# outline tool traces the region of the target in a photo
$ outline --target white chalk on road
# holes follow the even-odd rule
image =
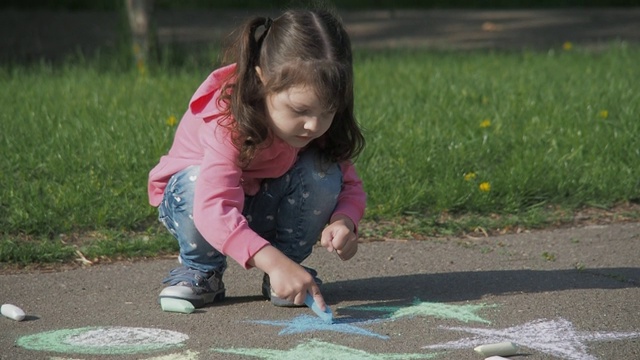
[[[486,357],[497,356],[507,356],[516,355],[518,351],[517,345],[512,342],[500,342],[502,343],[488,344],[479,346],[473,349],[481,355]]]
[[[0,313],[4,316],[8,318],[12,319],[16,321],[22,321],[25,317],[26,315],[24,311],[18,307],[14,305],[10,304],[3,304],[0,308]]]
[[[188,313],[193,313],[195,310],[194,306],[188,301],[179,299],[167,298],[161,298],[160,301],[161,307],[163,311],[170,312]]]
[[[510,359],[500,356],[492,356],[490,357],[484,359],[486,360],[508,360]]]

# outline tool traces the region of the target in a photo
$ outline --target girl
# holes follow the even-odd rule
[[[240,38],[227,53],[228,65],[213,72],[196,91],[177,129],[171,149],[150,172],[148,187],[150,203],[159,207],[159,219],[179,241],[181,266],[171,271],[159,298],[185,299],[198,308],[225,296],[222,276],[227,266],[226,257],[230,256],[245,268],[257,267],[265,273],[262,286],[263,294],[276,306],[300,306],[309,292],[322,310],[326,309],[315,271],[299,265],[310,253],[319,236],[323,247],[338,254],[343,261],[352,258],[357,250],[357,225],[364,213],[366,194],[350,160],[357,156],[364,146],[364,139],[353,115],[353,72],[350,40],[339,20],[328,11],[292,10],[275,19],[254,17],[241,28]]]

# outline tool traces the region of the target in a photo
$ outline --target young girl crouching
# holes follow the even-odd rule
[[[275,19],[255,16],[241,28],[239,38],[227,52],[225,66],[214,71],[197,90],[179,124],[170,150],[150,172],[148,187],[150,203],[159,208],[159,219],[179,241],[181,266],[171,271],[165,282],[168,286],[161,291],[160,297],[187,300],[198,308],[225,296],[223,277],[229,256],[245,268],[257,267],[264,272],[262,292],[276,306],[301,306],[308,292],[322,310],[325,306],[316,272],[300,265],[310,254],[319,237],[326,250],[335,251],[343,261],[352,258],[357,250],[357,225],[364,213],[366,196],[352,161],[364,147],[364,139],[353,114],[353,70],[350,40],[342,24],[331,12],[320,10],[290,10]]]

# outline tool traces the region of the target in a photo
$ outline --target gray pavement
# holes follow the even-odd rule
[[[340,11],[355,48],[393,49],[407,47],[416,48],[466,50],[481,49],[529,49],[546,50],[560,47],[566,40],[584,48],[597,49],[609,46],[612,42],[621,41],[636,44],[640,43],[640,7],[625,8],[595,8],[500,10],[410,10]],[[0,59],[32,60],[41,58],[60,59],[71,54],[84,53],[117,48],[126,34],[126,24],[120,14],[113,12],[85,11],[74,12],[1,10],[0,18]],[[218,44],[249,15],[278,15],[275,11],[186,10],[156,11],[155,22],[160,45],[176,44],[186,51]]]
[[[527,360],[552,359],[583,360],[640,359],[640,223],[629,223],[550,230],[483,238],[461,238],[361,243],[358,255],[346,263],[319,247],[305,264],[316,267],[324,281],[323,294],[335,313],[336,324],[326,326],[307,308],[286,309],[274,307],[260,297],[261,272],[254,270],[245,270],[232,261],[226,276],[227,300],[189,314],[162,312],[155,301],[162,286],[160,281],[177,262],[173,259],[104,265],[53,273],[26,273],[0,276],[0,302],[18,305],[29,315],[22,323],[0,317],[0,359],[257,359],[483,359],[472,348],[482,344],[511,341],[519,345],[520,355],[512,358]]]

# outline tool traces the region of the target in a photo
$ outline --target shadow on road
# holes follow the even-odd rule
[[[392,48],[416,48],[465,50],[482,49],[548,49],[560,46],[567,41],[586,48],[602,48],[617,40],[640,44],[640,8],[574,8],[568,9],[481,10],[396,10],[340,11],[355,48],[387,49]],[[127,30],[118,12],[84,11],[28,11],[6,10],[0,12],[0,59],[20,61],[43,59],[63,59],[69,55],[103,53],[116,49],[121,49],[127,38]],[[231,31],[239,26],[248,16],[255,15],[277,17],[279,12],[263,10],[172,10],[156,11],[154,20],[159,45],[184,47],[190,51],[221,44]]]
[[[326,298],[338,301],[367,301],[392,302],[396,304],[409,304],[417,298],[423,301],[436,302],[457,302],[479,299],[487,295],[552,292],[581,289],[619,289],[639,287],[640,268],[601,268],[597,269],[565,270],[516,270],[459,272],[435,274],[419,274],[340,281],[323,285],[323,294]]]

